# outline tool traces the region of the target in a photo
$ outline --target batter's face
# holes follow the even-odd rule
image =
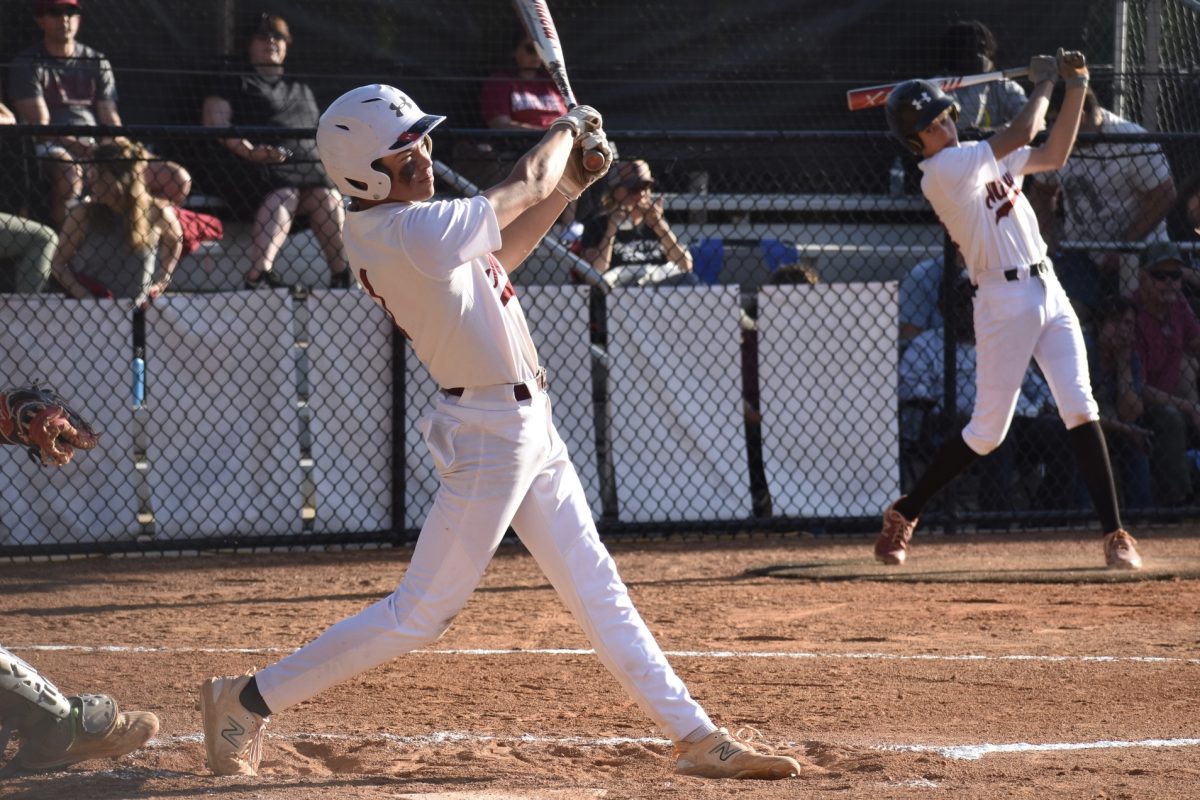
[[[957,127],[951,115],[952,108],[948,107],[924,129],[918,132],[918,136],[923,146],[923,157],[929,157],[947,147],[958,145]]]
[[[418,202],[430,199],[434,194],[434,176],[432,164],[432,139],[426,135],[418,144],[405,150],[387,155],[380,159],[381,166],[392,176],[392,188],[386,200],[400,202]]]

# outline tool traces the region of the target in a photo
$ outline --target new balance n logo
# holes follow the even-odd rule
[[[221,730],[221,737],[236,749],[240,746],[238,739],[246,734],[246,729],[233,718],[227,718],[228,726]]]
[[[722,762],[726,761],[741,752],[741,748],[733,742],[725,741],[708,752],[715,753]]]

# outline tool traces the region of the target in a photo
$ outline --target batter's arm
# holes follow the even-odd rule
[[[505,232],[505,248],[509,247],[507,229],[528,211],[552,198],[566,166],[574,143],[574,131],[565,125],[554,125],[539,142],[518,161],[506,179],[483,193],[494,209],[501,231]],[[531,251],[544,233],[544,229],[535,241],[526,243]],[[522,228],[513,232],[520,237]]]
[[[1074,147],[1080,124],[1088,83],[1089,73],[1083,55],[1074,51],[1065,52],[1060,49],[1057,57],[1061,74],[1066,85],[1063,101],[1057,117],[1044,144],[1033,150],[1024,170],[1025,174],[1058,170],[1066,163]],[[1040,84],[1034,95],[1041,89]],[[1044,108],[1039,116],[1044,116]]]
[[[1029,144],[1041,129],[1049,103],[1049,98],[1053,88],[1053,82],[1043,82],[1036,86],[1019,114],[1009,124],[987,140],[997,162],[1016,150]],[[1027,168],[1026,172],[1041,171]]]
[[[519,267],[542,240],[555,221],[562,213],[568,203],[563,195],[556,191],[548,197],[526,211],[508,226],[502,229],[502,248],[493,254],[510,274]]]

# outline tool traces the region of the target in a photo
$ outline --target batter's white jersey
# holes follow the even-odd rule
[[[1020,188],[1020,177],[1031,153],[1028,147],[1021,147],[998,162],[986,141],[963,143],[956,147],[947,147],[919,164],[924,173],[920,187],[963,256],[973,283],[978,284],[979,273],[1034,264],[1045,260],[1046,246],[1040,235],[1036,215]]]
[[[344,232],[346,255],[367,292],[389,312],[435,380],[442,387],[476,387],[522,383],[536,378],[538,359],[523,312],[503,265],[491,254],[501,248],[501,234],[495,212],[485,196],[476,198],[418,203],[389,203],[347,214]]]

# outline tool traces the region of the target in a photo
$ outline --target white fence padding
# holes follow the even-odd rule
[[[767,286],[760,291],[758,306],[758,347],[764,465],[776,514],[800,516],[869,516],[879,514],[899,493],[897,398],[897,359],[896,282],[801,286]],[[860,311],[865,305],[877,312],[868,316]]]
[[[140,530],[136,519],[137,503],[133,484],[131,382],[132,332],[128,302],[43,296],[22,298],[10,295],[0,306],[0,388],[16,387],[40,380],[55,390],[102,434],[97,449],[79,452],[66,467],[43,467],[33,463],[20,447],[0,447],[0,543],[11,545],[105,541],[135,538]]]
[[[393,431],[392,364],[392,320],[369,296],[359,291],[316,289],[307,300],[309,345],[306,351],[315,492],[314,532],[375,532],[392,528],[392,481],[391,460]]]
[[[146,320],[147,377],[146,404],[151,416],[149,449],[151,495],[158,537],[168,539],[207,536],[272,535],[300,533],[302,500],[292,302],[286,290],[274,290],[246,303],[243,293],[167,296],[156,301]],[[229,507],[227,497],[245,498],[242,506]]]
[[[608,298],[608,325],[611,366],[609,381],[612,438],[620,520],[627,521],[734,519],[750,517],[751,503],[747,472],[741,375],[741,328],[737,286],[613,289]]]

